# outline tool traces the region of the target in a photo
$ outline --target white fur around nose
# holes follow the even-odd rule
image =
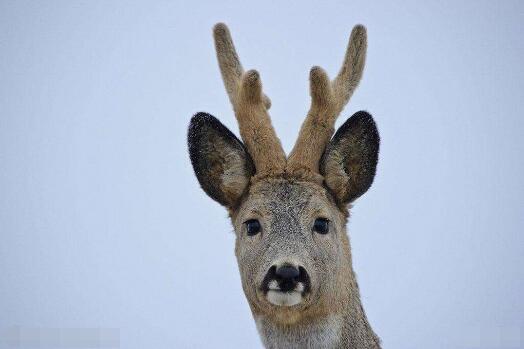
[[[280,290],[280,288],[277,281],[275,280],[271,280],[273,281],[270,281],[268,286],[269,290]]]
[[[298,304],[302,301],[302,294],[305,289],[305,285],[301,282],[298,282],[294,290],[289,292],[281,292],[277,280],[271,280],[268,285],[269,290],[266,296],[269,302],[274,305],[281,306],[292,306]],[[276,263],[277,268],[283,265],[291,265],[297,267],[299,264],[294,261],[287,260],[283,260]]]
[[[273,280],[269,282],[268,286],[269,290],[281,291],[277,281],[275,280]],[[294,290],[292,291],[301,293],[304,292],[305,288],[304,283],[300,282],[298,282]]]
[[[269,302],[275,305],[280,306],[292,306],[298,304],[302,301],[302,293],[297,291],[285,292],[274,290],[269,290],[267,293],[267,298]]]

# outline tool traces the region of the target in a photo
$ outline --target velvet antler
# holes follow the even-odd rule
[[[241,136],[255,164],[257,176],[265,176],[282,173],[285,167],[286,159],[284,151],[271,123],[269,115],[267,111],[271,105],[270,99],[263,94],[261,81],[258,72],[254,70],[244,71],[238,57],[229,31],[226,25],[219,22],[214,28],[214,38],[217,57],[224,84],[233,107],[239,126]]]
[[[334,126],[336,119],[351,97],[361,78],[365,63],[367,43],[366,28],[361,25],[357,25],[352,30],[342,67],[334,80],[330,81],[328,75],[322,68],[315,66],[310,70],[310,82],[311,106],[307,116],[303,123],[296,143],[288,158],[287,167],[288,172],[303,176],[304,174],[315,175],[319,174],[319,162],[324,151],[334,132]]]

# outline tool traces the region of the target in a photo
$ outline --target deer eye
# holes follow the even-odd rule
[[[327,234],[329,231],[329,220],[325,218],[317,218],[314,223],[313,230],[318,233],[321,234]]]
[[[261,229],[261,226],[258,220],[254,219],[250,219],[245,222],[247,233],[248,236],[253,236],[259,233]]]

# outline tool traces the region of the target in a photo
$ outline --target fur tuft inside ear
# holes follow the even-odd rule
[[[380,138],[376,125],[371,115],[364,111],[359,111],[349,118],[338,130],[326,148],[320,164],[320,172],[324,177],[325,185],[332,191],[339,202],[346,204],[351,202],[363,194],[369,189],[374,179],[378,158]]]
[[[202,188],[212,199],[229,208],[235,206],[242,195],[248,187],[250,179],[256,172],[251,158],[243,144],[234,134],[217,119],[208,113],[197,113],[191,120],[188,133],[188,145],[190,158],[197,178]]]

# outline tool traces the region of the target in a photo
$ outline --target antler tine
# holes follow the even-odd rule
[[[319,162],[328,142],[333,134],[336,119],[349,100],[359,83],[364,69],[367,44],[366,28],[360,24],[353,28],[349,41],[342,66],[336,78],[331,82],[326,72],[320,67],[313,67],[310,72],[310,92],[312,99],[311,106],[307,116],[303,123],[296,143],[288,158],[287,166],[288,172],[294,173],[301,176],[308,175],[318,178],[319,168]]]
[[[340,113],[349,100],[360,81],[361,80],[365,64],[367,45],[367,36],[365,27],[361,25],[356,25],[353,29],[350,37],[343,64],[337,76],[333,82],[333,88],[335,92],[335,98],[337,102],[339,110],[336,110]]]
[[[219,23],[214,26],[213,33],[215,43],[215,47],[219,66],[225,87],[232,105],[235,106],[238,94],[238,90],[244,70],[241,64],[230,34],[228,27],[223,23]],[[268,110],[270,108],[271,104],[270,98],[263,94],[264,104]]]
[[[271,123],[269,115],[267,111],[271,105],[270,99],[262,93],[262,86],[258,72],[254,70],[244,72],[235,49],[230,33],[226,25],[219,22],[214,28],[214,38],[217,57],[224,84],[233,107],[239,125],[240,133],[249,153],[253,159],[257,173],[257,177],[263,177],[283,172],[285,167],[286,160],[284,151]]]

